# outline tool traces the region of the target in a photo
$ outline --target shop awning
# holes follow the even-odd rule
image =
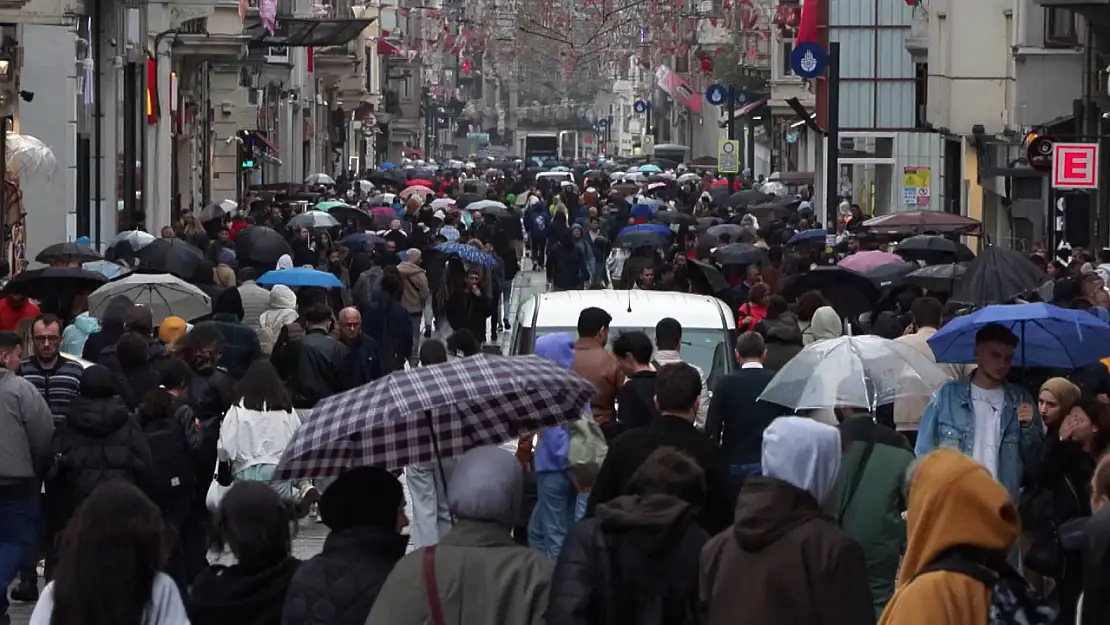
[[[260,22],[246,27],[245,33],[251,37],[251,47],[320,47],[344,45],[356,37],[377,18],[351,19],[310,19],[284,18],[277,21],[274,35],[269,34]]]
[[[379,55],[386,56],[396,56],[403,55],[404,53],[402,44],[397,40],[392,40],[384,37],[377,39],[376,50]]]
[[[263,131],[257,130],[252,130],[248,132],[260,143],[267,149],[272,152],[277,153],[278,150],[276,146],[266,135]]]

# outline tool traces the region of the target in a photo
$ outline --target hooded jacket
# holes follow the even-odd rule
[[[926,456],[913,476],[909,492],[907,527],[908,543],[899,574],[897,590],[882,615],[879,625],[920,625],[936,623],[987,623],[991,592],[984,584],[958,573],[941,571],[917,574],[948,548],[964,545],[999,552],[1007,551],[1018,537],[1020,529],[1019,516],[1007,490],[993,478],[986,468],[956,450],[941,449]]]
[[[551,599],[546,615],[548,625],[604,625],[617,622],[681,625],[696,622],[699,555],[710,536],[695,522],[696,510],[690,503],[672,495],[652,494],[648,495],[624,495],[598,507],[595,518],[584,520],[571,528],[557,564],[552,582]]]
[[[296,296],[290,288],[284,285],[274,285],[269,293],[268,308],[259,315],[259,340],[262,351],[266,354],[271,354],[278,337],[285,326],[296,321],[298,317]]]
[[[567,425],[558,425],[541,429],[538,442],[534,450],[534,470],[538,472],[563,470],[568,468],[569,435]],[[574,336],[568,333],[559,333],[541,337],[536,340],[534,354],[550,360],[570,370],[574,360]]]
[[[803,344],[808,345],[816,341],[838,338],[843,335],[843,327],[840,318],[832,307],[824,306],[816,309],[809,325],[803,332]]]
[[[100,321],[85,311],[77,316],[72,323],[64,329],[61,350],[64,353],[80,357],[84,352],[84,347],[89,337],[100,330]]]
[[[796,355],[803,349],[803,334],[793,313],[785,313],[773,321],[764,319],[761,323],[766,346],[766,355],[764,361],[764,367],[776,371],[782,368]]]
[[[421,314],[431,294],[427,274],[420,266],[408,261],[404,261],[396,265],[401,279],[403,290],[401,304],[410,315]]]
[[[95,363],[99,361],[101,351],[111,345],[115,345],[124,331],[124,319],[133,306],[132,301],[125,296],[120,295],[113,298],[108,302],[99,331],[90,334],[84,344],[83,350],[80,355],[84,360]]]
[[[745,625],[868,625],[875,621],[863,550],[824,515],[821,505],[834,491],[841,455],[840,433],[834,428],[801,417],[783,417],[771,424],[764,434],[762,460],[764,476],[746,479],[736,508],[735,525],[714,537],[702,550],[700,584],[704,624],[719,625],[732,624],[740,613]]]

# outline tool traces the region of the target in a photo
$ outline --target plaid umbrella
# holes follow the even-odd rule
[[[535,356],[504,356],[479,355],[442,364],[398,372],[370,384],[330,397],[318,404],[287,447],[272,479],[297,479],[336,476],[353,467],[368,466],[397,469],[413,464],[458,456],[475,447],[506,442],[528,432],[577,418],[596,390],[590,382],[551,361]]]

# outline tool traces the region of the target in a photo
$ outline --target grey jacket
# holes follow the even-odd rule
[[[54,423],[50,409],[45,400],[31,383],[5,369],[0,369],[0,487],[18,485],[24,483],[34,483],[41,479],[49,465]]]
[[[260,317],[262,313],[269,309],[270,292],[253,281],[244,281],[238,288],[243,305],[244,315],[242,322],[256,332],[260,331]]]

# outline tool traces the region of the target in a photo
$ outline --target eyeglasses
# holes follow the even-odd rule
[[[61,337],[57,335],[49,335],[47,336],[34,336],[33,339],[35,342],[44,343],[56,343],[60,341]]]

